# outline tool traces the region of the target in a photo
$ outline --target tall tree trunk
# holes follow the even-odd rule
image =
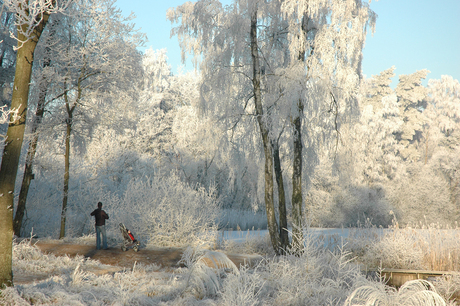
[[[65,237],[66,214],[67,208],[68,199],[69,181],[70,176],[69,172],[70,166],[70,139],[72,128],[72,114],[70,113],[66,121],[66,126],[65,149],[65,169],[64,178],[63,199],[61,215],[61,222],[60,233],[59,240]]]
[[[70,176],[70,139],[72,130],[73,116],[73,112],[81,95],[81,86],[79,78],[78,86],[77,99],[73,106],[70,106],[69,98],[66,90],[64,95],[66,107],[67,114],[66,125],[65,148],[65,170],[64,177],[63,198],[61,216],[61,221],[60,234],[59,239],[65,238],[66,213],[67,209],[68,197],[69,184]]]
[[[292,198],[292,216],[293,222],[292,247],[298,251],[303,249],[303,234],[302,223],[303,215],[302,208],[303,204],[302,185],[302,151],[303,149],[301,127],[303,112],[303,106],[302,101],[300,98],[297,102],[297,114],[293,120],[294,138],[293,142],[294,148],[292,183],[293,187]],[[307,17],[303,15],[301,27],[303,35],[307,36],[307,30],[306,26],[308,23]],[[298,53],[298,61],[305,63],[306,50],[304,49]]]
[[[34,52],[40,36],[47,22],[49,15],[45,14],[41,22],[35,29],[30,40],[23,36],[18,29],[18,39],[22,41],[26,41],[17,52],[16,61],[16,67],[11,106],[12,109],[19,109],[20,118],[9,124],[7,134],[7,138],[2,158],[0,169],[0,287],[9,286],[13,286],[12,261],[13,214],[14,206],[14,190],[25,128],[28,103],[29,86],[31,78],[34,56]],[[21,25],[23,32],[27,31],[27,25]]]
[[[274,190],[273,175],[273,160],[272,149],[267,125],[263,118],[263,112],[261,91],[260,84],[260,69],[257,36],[257,5],[256,3],[251,15],[251,29],[250,33],[251,43],[251,52],[253,64],[253,85],[255,109],[258,123],[262,138],[264,150],[265,162],[264,168],[265,172],[264,178],[265,180],[265,200],[268,228],[273,248],[278,255],[280,246],[279,239],[278,226],[276,220],[273,194]]]
[[[13,225],[14,234],[21,237],[21,228],[26,206],[26,202],[31,181],[34,177],[33,170],[33,163],[38,142],[38,137],[37,130],[42,121],[45,109],[47,90],[49,83],[44,74],[43,74],[40,81],[38,83],[39,88],[37,108],[34,119],[31,123],[32,125],[31,129],[32,139],[29,145],[23,178],[19,195],[18,204],[14,218]],[[60,24],[57,18],[49,26],[50,28],[49,35],[45,44],[51,43],[53,37],[56,32],[56,28]],[[43,62],[43,68],[49,67],[51,64],[50,47],[45,47],[45,54]]]
[[[301,134],[301,117],[303,110],[302,101],[298,100],[298,116],[293,120],[294,132],[294,151],[293,168],[292,183],[293,187],[292,200],[293,228],[292,246],[298,250],[302,249],[303,243],[302,221],[303,217],[302,208],[303,201],[302,190],[302,150],[303,148]]]
[[[285,252],[289,247],[289,239],[287,227],[286,197],[285,196],[284,182],[281,167],[280,157],[279,150],[279,145],[278,140],[274,140],[272,145],[273,149],[274,166],[275,176],[278,188],[279,208],[279,221],[280,249],[280,253],[285,254]]]
[[[31,123],[32,125],[31,129],[32,139],[29,145],[23,178],[19,195],[18,204],[14,218],[13,225],[13,229],[16,236],[21,236],[21,228],[26,206],[26,201],[31,181],[34,177],[33,172],[33,164],[39,137],[37,133],[37,130],[42,121],[44,115],[47,90],[49,83],[44,74],[39,82],[38,103],[34,119]],[[51,60],[48,53],[44,61],[43,67],[45,68],[50,66]],[[51,23],[51,29],[54,29],[56,22]]]
[[[66,213],[67,209],[68,197],[69,184],[70,176],[70,140],[72,129],[73,119],[73,115],[74,111],[80,100],[82,96],[82,83],[85,73],[85,65],[81,71],[80,76],[77,81],[77,93],[75,101],[71,105],[68,94],[66,82],[65,81],[64,89],[65,91],[64,96],[67,115],[66,124],[65,151],[65,169],[64,178],[63,199],[61,215],[61,221],[60,234],[59,239],[65,238]]]

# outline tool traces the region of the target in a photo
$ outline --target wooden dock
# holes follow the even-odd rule
[[[387,284],[398,288],[408,281],[420,279],[427,280],[433,279],[437,277],[440,277],[444,275],[451,275],[457,273],[455,272],[440,271],[420,270],[396,269],[384,269],[380,271],[380,275],[387,281]]]

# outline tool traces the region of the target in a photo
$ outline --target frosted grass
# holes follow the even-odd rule
[[[422,283],[424,289],[418,284],[412,285],[403,290],[396,291],[378,279],[371,279],[361,272],[359,262],[363,258],[357,258],[352,250],[368,245],[379,245],[386,241],[387,232],[377,238],[373,229],[343,231],[339,229],[328,231],[336,238],[327,240],[327,230],[306,229],[303,248],[299,253],[276,257],[263,249],[269,250],[270,242],[267,234],[264,238],[262,230],[252,237],[247,231],[232,234],[246,233],[244,242],[222,242],[227,251],[250,251],[263,253],[265,257],[255,266],[244,266],[237,269],[224,253],[205,249],[196,246],[187,248],[181,261],[183,267],[166,271],[154,265],[149,266],[136,264],[130,269],[124,269],[99,275],[94,271],[108,268],[100,262],[78,256],[71,258],[44,254],[28,240],[14,243],[14,273],[42,276],[37,281],[16,285],[1,292],[0,304],[13,305],[267,305],[362,305],[372,301],[380,305],[446,305],[445,301],[454,295],[458,278],[453,277],[441,279],[433,283]],[[419,303],[408,304],[405,295],[418,297],[414,300]],[[340,241],[335,247],[324,241]],[[424,301],[435,301],[435,304],[423,304]],[[405,233],[399,229],[393,229],[390,234],[398,231]],[[348,235],[337,239],[339,233]]]

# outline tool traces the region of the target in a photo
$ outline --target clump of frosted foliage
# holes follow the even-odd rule
[[[176,174],[162,176],[158,175],[150,179],[134,179],[130,181],[122,198],[115,197],[108,200],[112,202],[107,205],[116,210],[110,220],[112,224],[123,223],[147,244],[158,246],[171,246],[200,245],[204,243],[211,243],[215,241],[217,230],[218,204],[213,186],[207,189],[199,186],[193,188],[181,181]]]
[[[350,262],[349,253],[342,248],[337,248],[332,252],[323,248],[323,241],[308,233],[304,237],[303,248],[297,253],[289,255],[276,257],[263,261],[254,269],[240,269],[239,274],[231,275],[224,281],[221,296],[224,305],[342,305],[348,296],[360,284],[365,284],[369,282],[359,270],[358,266]]]
[[[434,286],[430,282],[423,280],[413,280],[407,282],[397,290],[397,289],[387,286],[382,283],[376,283],[359,287],[351,294],[345,303],[345,306],[387,305],[422,306],[429,306],[434,305],[442,306],[446,305],[445,301],[437,292]]]
[[[418,236],[416,231],[412,229],[399,229],[401,230],[396,230],[386,233],[382,239],[376,243],[370,245],[365,255],[365,261],[369,263],[373,266],[378,266],[380,265],[386,268],[413,269],[424,269],[422,260],[423,250],[419,244],[417,244]]]

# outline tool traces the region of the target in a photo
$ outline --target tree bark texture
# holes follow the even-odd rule
[[[303,230],[302,225],[303,215],[302,208],[303,204],[302,185],[302,153],[303,149],[301,128],[302,129],[303,104],[301,98],[297,102],[297,114],[293,121],[294,139],[293,141],[294,149],[292,183],[293,188],[292,197],[292,220],[293,224],[292,243],[293,248],[299,251],[303,249]],[[304,16],[302,19],[301,30],[302,28],[303,35],[307,36],[307,31],[306,26],[308,22]],[[305,50],[301,50],[298,55],[298,60],[305,63]]]
[[[72,114],[70,113],[66,123],[65,151],[65,169],[64,178],[63,199],[61,215],[61,222],[60,233],[59,240],[65,237],[66,214],[67,208],[68,198],[69,182],[70,176],[69,172],[70,166],[70,139],[72,128]]]
[[[23,179],[19,195],[18,204],[15,215],[13,225],[13,229],[16,236],[21,236],[21,228],[26,206],[26,202],[30,184],[33,177],[33,163],[35,155],[39,137],[37,133],[37,130],[43,118],[44,113],[45,109],[45,101],[47,90],[48,80],[43,76],[39,84],[40,88],[39,91],[39,95],[37,107],[34,119],[32,122],[31,132],[32,136],[27,155]]]
[[[73,112],[76,106],[76,101],[71,107],[68,97],[67,90],[64,95],[66,106],[67,114],[66,125],[65,148],[65,168],[64,177],[63,198],[61,216],[61,223],[59,240],[65,237],[66,214],[68,201],[68,195],[70,175],[69,171],[70,169],[70,140],[72,129],[73,116]],[[77,102],[81,96],[81,85],[79,80],[78,87]]]
[[[269,131],[266,123],[263,119],[263,112],[261,91],[260,82],[260,67],[258,50],[257,29],[257,7],[255,6],[251,14],[251,28],[250,32],[251,44],[251,53],[253,64],[253,85],[255,109],[258,123],[262,138],[264,150],[265,162],[264,170],[265,190],[265,200],[268,228],[273,248],[278,255],[279,252],[279,239],[278,226],[276,220],[273,195],[274,191],[273,172],[273,159],[271,143],[269,136]]]
[[[302,149],[303,149],[301,133],[301,116],[303,109],[301,101],[299,99],[298,106],[299,115],[293,120],[294,132],[294,151],[293,168],[292,183],[293,187],[292,200],[293,235],[292,240],[292,244],[294,248],[302,249],[303,245],[302,218],[303,220],[302,203],[303,205],[302,186]]]
[[[284,183],[281,166],[278,141],[273,141],[273,150],[274,166],[275,176],[278,188],[279,206],[279,218],[280,252],[283,253],[289,248],[289,239],[287,226],[288,226],[287,222],[286,199],[285,194]]]
[[[11,105],[11,109],[19,109],[20,118],[9,124],[7,132],[7,137],[0,168],[0,287],[9,286],[13,286],[12,261],[13,216],[14,206],[14,188],[19,164],[19,160],[24,136],[28,103],[29,86],[31,78],[34,56],[34,52],[40,36],[47,22],[49,15],[45,15],[40,24],[35,29],[31,38],[28,39],[18,32],[18,40],[26,41],[17,52],[16,59],[16,66]],[[23,25],[22,32],[26,32],[27,26]]]
[[[65,94],[64,95],[66,110],[67,114],[66,125],[65,150],[65,169],[64,178],[63,199],[61,215],[61,223],[59,240],[65,237],[66,214],[68,201],[68,196],[70,176],[70,148],[71,144],[70,139],[72,131],[73,117],[74,111],[80,100],[82,96],[82,83],[85,77],[85,65],[80,72],[80,76],[77,81],[77,94],[75,100],[71,105],[69,98],[68,92],[66,89],[67,85],[64,85]]]

